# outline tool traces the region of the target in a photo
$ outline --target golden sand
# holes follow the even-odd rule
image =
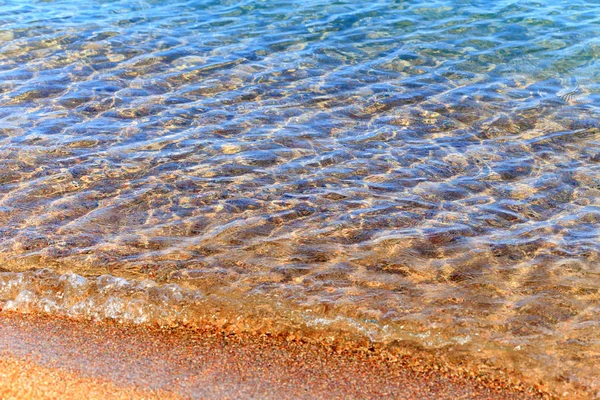
[[[104,399],[121,398],[278,398],[344,399],[355,398],[452,399],[528,399],[544,397],[534,390],[524,391],[493,382],[482,382],[475,379],[459,378],[423,366],[419,360],[390,362],[378,358],[336,352],[314,345],[266,337],[248,337],[208,331],[164,330],[86,321],[77,321],[33,315],[2,313],[0,319],[0,398],[33,398],[100,398]]]
[[[180,397],[164,392],[150,391],[134,387],[120,387],[109,381],[96,378],[83,377],[78,374],[65,371],[58,368],[50,368],[40,366],[30,360],[19,360],[6,357],[0,360],[0,398],[5,399],[103,399],[107,400],[118,399],[155,399],[176,398]]]

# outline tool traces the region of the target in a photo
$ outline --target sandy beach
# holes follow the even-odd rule
[[[517,389],[498,382],[464,378],[442,373],[416,359],[387,362],[378,358],[334,352],[317,346],[265,337],[253,338],[213,331],[192,332],[181,329],[167,330],[21,314],[3,313],[0,317],[0,392],[2,398],[193,398],[201,399],[246,398],[349,398],[462,399],[522,399],[545,398],[534,390]]]

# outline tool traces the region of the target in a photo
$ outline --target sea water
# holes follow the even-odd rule
[[[599,1],[345,1],[341,0],[265,1],[6,1],[0,7],[0,297],[4,308],[143,323],[188,324],[207,318],[244,329],[326,333],[327,338],[348,338],[376,343],[410,343],[456,354],[493,367],[515,369],[536,380],[591,393],[600,390],[600,18]]]

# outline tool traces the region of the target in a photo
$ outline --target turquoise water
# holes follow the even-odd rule
[[[229,2],[189,1],[68,1],[5,1],[0,4],[0,263],[0,295],[6,308],[171,324],[210,318],[250,329],[318,330],[328,337],[362,337],[377,343],[411,342],[465,356],[479,363],[516,370],[568,393],[600,391],[597,357],[600,352],[600,206],[600,2],[375,1]]]

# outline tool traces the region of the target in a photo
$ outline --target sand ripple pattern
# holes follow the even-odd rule
[[[583,0],[545,2],[375,1],[222,2],[212,1],[23,2],[10,0],[0,4],[0,261],[7,274],[42,267],[95,279],[105,276],[138,282],[152,281],[226,299],[255,298],[287,315],[295,311],[314,314],[316,321],[351,321],[376,327],[378,341],[413,340],[425,346],[458,346],[471,356],[502,365],[516,359],[527,372],[572,387],[600,390],[598,376],[600,288],[600,79],[599,6]],[[25,286],[3,300],[26,299]]]

